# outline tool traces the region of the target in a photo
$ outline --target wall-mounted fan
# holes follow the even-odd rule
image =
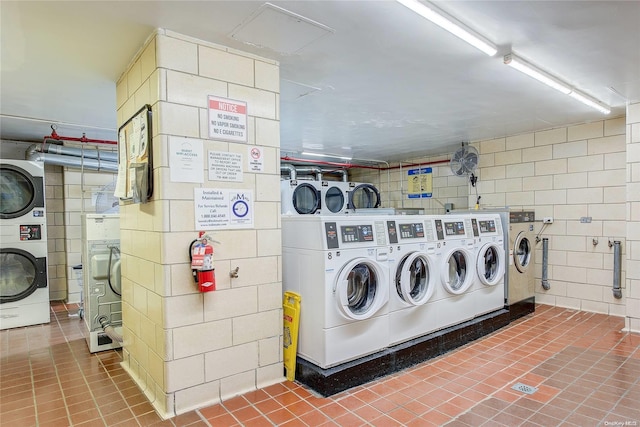
[[[476,148],[468,145],[463,144],[462,147],[455,151],[451,157],[450,164],[451,171],[458,176],[469,175],[473,175],[478,165],[479,158],[479,154]]]

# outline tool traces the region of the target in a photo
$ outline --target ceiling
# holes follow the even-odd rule
[[[393,1],[272,1],[278,6],[317,23],[306,42],[295,45],[305,37],[303,26],[299,34],[263,33],[264,46],[244,43],[241,24],[250,22],[265,3],[260,1],[4,1],[0,2],[1,33],[0,92],[0,140],[39,141],[51,132],[50,124],[56,124],[59,135],[100,139],[116,139],[115,82],[154,28],[162,28],[281,61],[281,153],[298,156],[304,150],[361,159],[398,160],[453,152],[462,142],[504,136],[624,115],[626,102],[640,102],[640,1],[438,1],[438,6],[500,47],[497,55],[491,58]],[[608,117],[504,65],[501,57],[511,50],[544,70],[613,107]]]

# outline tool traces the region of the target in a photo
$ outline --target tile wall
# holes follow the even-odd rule
[[[626,198],[627,240],[626,263],[627,268],[626,281],[626,292],[622,291],[627,300],[627,323],[626,327],[631,331],[640,332],[640,103],[627,105],[627,131],[626,148],[627,154],[626,177],[627,185]]]
[[[279,65],[275,62],[164,30],[156,30],[117,83],[118,124],[122,124],[146,103],[152,106],[153,116],[154,195],[150,203],[121,206],[121,233],[124,333],[124,366],[162,416],[169,416],[214,403],[282,380],[282,309],[279,171]],[[211,232],[215,243],[216,292],[198,293],[190,272],[188,249],[197,232],[194,219],[194,189],[199,187],[248,189],[254,191],[255,228]],[[171,182],[168,142],[187,137],[202,142],[205,159],[209,150],[240,153],[246,163],[247,145],[261,146],[264,156],[264,171],[255,174],[243,166],[243,182],[209,181],[206,163],[204,184]],[[246,101],[248,109],[248,145],[208,139],[207,95]],[[230,279],[230,271],[237,268],[239,277]]]

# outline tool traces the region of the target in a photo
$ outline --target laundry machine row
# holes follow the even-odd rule
[[[380,206],[380,194],[378,190],[373,184],[356,182],[304,180],[281,180],[281,213],[298,215],[317,214],[326,215],[355,213],[360,209],[374,209]]]

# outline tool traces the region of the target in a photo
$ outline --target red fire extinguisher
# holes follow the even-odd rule
[[[213,257],[214,251],[213,247],[209,242],[213,241],[201,231],[198,238],[192,241],[189,249],[189,253],[193,278],[198,285],[200,292],[208,292],[216,289],[215,270],[213,266]]]

